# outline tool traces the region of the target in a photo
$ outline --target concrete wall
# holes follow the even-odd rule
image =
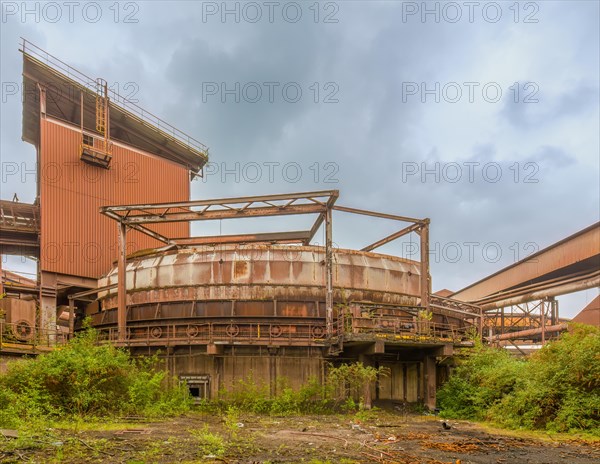
[[[418,402],[422,397],[422,386],[423,378],[421,365],[417,362],[408,362],[404,363],[401,362],[397,363],[380,363],[380,365],[389,369],[390,375],[380,377],[379,382],[379,386],[378,399],[385,400],[394,400],[412,402]]]
[[[165,356],[168,368],[174,376],[207,376],[209,383],[208,391],[211,399],[217,398],[220,390],[227,390],[241,380],[253,379],[255,383],[268,386],[271,395],[277,394],[277,381],[285,378],[289,386],[297,390],[313,378],[323,382],[326,377],[328,361],[323,358],[321,350],[317,348],[279,348],[270,352],[267,348],[249,347],[229,347],[220,355],[207,355],[204,347],[180,347]],[[389,368],[391,375],[379,378],[378,386],[372,385],[372,399],[402,401],[413,403],[423,401],[425,388],[423,363],[416,361],[397,362],[379,362],[380,366]]]
[[[207,355],[202,347],[192,350],[182,348],[167,356],[167,364],[170,370],[175,376],[202,375],[210,376],[210,398],[217,398],[219,390],[229,389],[240,380],[253,379],[255,383],[268,385],[271,395],[277,394],[277,380],[285,378],[293,389],[298,389],[308,382],[312,376],[322,382],[325,365],[325,361],[317,350],[306,348],[292,348],[278,349],[282,352],[270,354],[267,349],[259,350],[252,348],[237,348],[235,354],[228,350],[221,355]]]

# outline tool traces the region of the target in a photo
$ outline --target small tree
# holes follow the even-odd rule
[[[379,376],[385,376],[389,375],[389,369],[384,367],[377,368],[370,366],[364,366],[361,361],[357,363],[343,364],[337,367],[330,366],[328,373],[328,382],[331,392],[337,404],[344,401],[358,397],[360,409],[371,407],[371,385],[377,380]]]

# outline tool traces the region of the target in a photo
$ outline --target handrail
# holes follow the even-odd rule
[[[223,342],[227,343],[244,342],[254,344],[269,343],[292,343],[296,341],[306,341],[310,344],[317,343],[326,343],[325,324],[322,322],[295,323],[222,321],[220,322],[192,322],[180,323],[166,322],[162,324],[129,325],[127,331],[126,344],[142,342],[148,344],[154,342],[168,345],[176,343],[190,343],[194,342],[207,343]],[[97,329],[103,340],[118,342],[119,338],[118,327],[112,327]]]
[[[32,326],[28,324],[24,325],[22,321],[14,323],[9,323],[4,321],[0,321],[0,350],[10,347],[26,347],[34,350],[39,347],[47,347],[49,348],[67,343],[69,337],[68,332],[63,332],[58,330],[42,329],[37,326]]]
[[[39,207],[33,204],[21,203],[4,200],[0,200],[0,228],[7,230],[13,230],[17,231],[39,233]]]
[[[120,95],[114,90],[109,88],[108,91],[112,103],[155,128],[171,137],[177,142],[189,148],[201,153],[203,156],[208,157],[208,147],[197,140],[146,110],[142,108],[126,98]],[[71,79],[97,94],[97,80],[93,79],[32,43],[21,37],[22,41],[22,52],[41,60],[51,67],[60,71]]]
[[[467,337],[468,328],[455,324],[435,322],[426,320],[413,320],[408,318],[389,316],[361,317],[354,317],[350,316],[350,324],[344,327],[345,335],[363,335],[367,334],[380,335],[388,335],[412,338],[416,340],[420,340],[424,337],[434,339],[447,338],[454,340],[459,340]]]

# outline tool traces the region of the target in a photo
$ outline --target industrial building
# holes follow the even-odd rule
[[[187,381],[194,396],[211,398],[237,380],[251,376],[268,383],[275,394],[278,378],[285,377],[296,388],[312,377],[323,380],[330,364],[359,361],[368,365],[389,367],[390,376],[380,378],[371,391],[372,399],[420,402],[434,408],[436,388],[456,347],[472,347],[474,336],[496,341],[541,338],[541,342],[566,328],[560,324],[555,295],[599,285],[599,224],[536,254],[537,267],[519,263],[449,296],[432,294],[429,260],[429,220],[357,209],[343,204],[343,194],[335,190],[214,199],[190,200],[190,179],[201,174],[208,159],[208,147],[115,93],[100,79],[92,79],[27,41],[23,43],[23,139],[36,147],[38,167],[37,199],[34,204],[0,202],[1,253],[32,257],[38,261],[38,276],[27,281],[3,271],[1,307],[5,315],[0,330],[0,360],[50,349],[72,336],[86,316],[104,339],[131,350],[136,356],[161,352],[171,373]],[[315,219],[309,230],[215,236],[192,236],[190,222],[276,217],[305,214]],[[334,213],[387,219],[398,223],[398,231],[358,250],[334,248]],[[419,261],[377,253],[376,248],[409,234],[417,235],[421,252]],[[523,311],[528,324],[519,324],[512,308],[535,301],[537,307]],[[324,246],[312,243],[319,230],[326,236]]]

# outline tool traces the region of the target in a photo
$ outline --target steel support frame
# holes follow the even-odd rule
[[[326,298],[326,331],[329,339],[335,335],[333,297],[333,210],[412,223],[413,224],[364,248],[363,251],[370,251],[414,231],[420,236],[421,246],[420,276],[421,282],[421,306],[428,310],[430,309],[431,282],[429,270],[429,219],[418,219],[334,205],[340,193],[338,190],[232,198],[156,204],[105,206],[100,208],[100,212],[118,222],[118,236],[119,240],[117,302],[118,300],[118,337],[120,342],[126,341],[127,335],[126,233],[129,227],[169,245],[178,246],[211,245],[227,243],[295,243],[308,245],[323,223],[325,224],[325,276]],[[210,237],[169,238],[147,228],[147,224],[278,216],[298,214],[318,214],[316,221],[309,231],[283,232]]]
[[[488,330],[488,337],[491,340],[514,333],[514,339],[517,339],[532,335],[540,334],[542,346],[546,341],[546,329],[551,328],[552,332],[559,322],[559,316],[558,301],[553,297],[546,297],[536,301],[530,301],[518,304],[502,307],[495,310],[484,313]]]
[[[118,291],[117,289],[118,307],[117,319],[118,325],[118,338],[119,342],[123,342],[126,340],[127,328],[126,318],[127,312],[126,297],[127,299],[126,269],[127,262],[126,245],[126,240],[127,226],[123,223],[118,223],[118,246],[119,250],[118,259]]]

